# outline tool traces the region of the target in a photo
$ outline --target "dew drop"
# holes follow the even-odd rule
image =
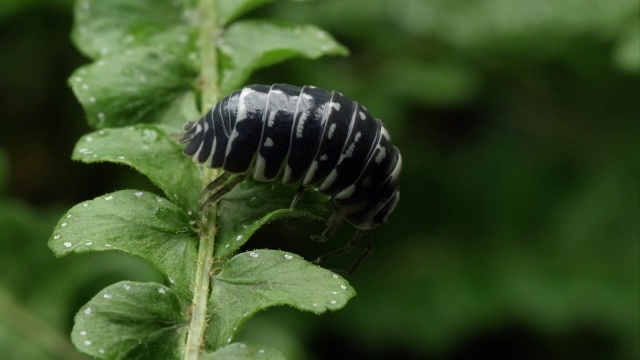
[[[55,240],[58,240],[60,237],[60,235],[56,235],[52,238]]]
[[[98,121],[103,122],[105,121],[106,117],[104,113],[102,112],[101,112],[97,114],[97,117]]]
[[[90,86],[88,84],[84,83],[81,86],[82,89],[86,91],[87,90],[89,90]]]
[[[333,295],[337,295],[339,293],[337,291],[333,291],[331,292]]]
[[[233,340],[232,339],[230,336],[227,340],[227,343],[229,343]]]
[[[238,220],[235,227],[236,231],[242,231],[250,226],[253,222],[249,219],[245,218],[242,218]]]
[[[109,201],[113,199],[113,196],[110,195],[110,196],[105,197],[105,200],[108,201]]]
[[[339,286],[342,288],[340,289],[346,290],[347,288],[347,286],[343,285]]]
[[[334,305],[338,302],[336,300],[331,300],[330,304]]]
[[[70,242],[66,242],[62,244],[64,245],[64,246],[68,248],[72,246],[72,243]]]
[[[255,252],[252,252],[249,254],[251,257],[258,258],[259,254]]]
[[[78,334],[81,336],[86,336],[87,332],[86,331],[82,331]]]
[[[69,224],[65,222],[66,223],[62,223],[61,226],[61,227],[65,227]]]
[[[143,192],[139,191],[135,193],[135,196],[140,197],[143,195]]]
[[[158,292],[161,294],[165,294],[165,289],[163,288],[158,288]]]
[[[96,98],[94,97],[89,97],[88,100],[90,103],[96,103]]]
[[[293,259],[293,256],[289,254],[286,254],[284,255],[285,259],[289,260]]]
[[[174,284],[175,284],[175,280],[170,277],[168,277],[168,279],[169,283]]]
[[[258,353],[259,351],[259,353],[263,353],[266,351],[263,349],[259,349]]]
[[[334,274],[331,276],[335,279],[338,279],[340,277],[338,275]]]
[[[158,138],[158,135],[156,131],[148,129],[145,129],[142,134],[142,140],[143,142],[148,144],[156,142]]]
[[[312,306],[312,307],[316,307],[319,305],[317,303],[313,303]]]
[[[93,242],[89,242],[85,243],[86,246],[90,246],[93,245]]]
[[[87,315],[91,314],[91,310],[92,311],[90,307],[89,307],[84,310],[84,314]]]
[[[93,140],[93,138],[91,136],[87,136],[85,139],[86,142],[92,142]]]
[[[110,294],[104,294],[103,297],[107,299],[113,298],[112,297],[112,295]]]
[[[97,350],[99,351],[99,353],[103,354],[106,352],[104,351],[106,350],[102,349]]]
[[[90,340],[86,340],[85,339],[84,344],[88,346],[89,344],[90,346],[92,342]]]
[[[106,244],[103,246],[108,247],[112,247],[112,245],[110,244]]]
[[[123,156],[118,156],[117,159],[123,160],[127,159]]]
[[[127,284],[123,284],[125,285],[123,286],[125,290],[129,290],[130,288],[131,287]]]
[[[254,196],[247,201],[247,204],[249,207],[256,208],[263,206],[265,202],[262,198]]]
[[[238,235],[235,240],[236,241],[241,241],[243,237],[243,235]]]

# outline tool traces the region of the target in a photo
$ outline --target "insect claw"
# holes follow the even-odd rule
[[[301,184],[297,190],[295,195],[290,206],[290,210],[293,210],[303,195],[305,191],[305,187]]]

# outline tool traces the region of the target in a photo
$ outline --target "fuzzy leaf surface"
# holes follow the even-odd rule
[[[309,59],[315,59],[325,55],[348,55],[348,50],[331,37],[328,33],[313,25],[299,25],[253,20],[244,20],[232,23],[225,32],[219,47],[221,54],[222,72],[221,87],[222,93],[226,94],[241,86],[247,79],[251,73],[258,69],[285,61],[294,57],[301,57]]]
[[[197,234],[191,230],[188,216],[177,206],[168,200],[147,192],[132,190],[123,190],[101,196],[74,206],[63,216],[54,229],[54,233],[49,240],[49,246],[56,256],[60,257],[71,253],[82,253],[92,251],[118,250],[142,257],[167,277],[170,284],[182,297],[189,297],[191,292],[189,288],[195,275]]]
[[[282,353],[278,350],[273,348],[251,344],[237,342],[224,347],[212,353],[208,353],[201,358],[207,360],[284,360],[286,359]]]
[[[355,291],[344,278],[330,271],[306,261],[297,255],[277,250],[255,250],[236,255],[224,264],[222,270],[213,277],[209,306],[211,313],[211,322],[207,328],[205,336],[208,349],[215,350],[231,341],[236,330],[243,322],[253,314],[268,307],[279,305],[288,305],[301,310],[319,314],[329,310],[338,310],[345,306],[348,300],[355,295]]]
[[[307,191],[299,202],[294,210],[289,209],[296,187],[282,185],[278,183],[260,183],[247,179],[222,198],[218,205],[218,218],[219,226],[214,253],[216,258],[223,258],[232,254],[246,242],[261,226],[278,219],[289,217],[306,217],[320,220],[329,216],[331,212],[331,207],[328,201],[328,197],[317,191]]]
[[[164,123],[178,127],[191,117],[197,116],[195,100],[192,83],[197,74],[190,57],[190,44],[182,44],[161,49],[145,47],[132,49],[111,55],[76,70],[69,79],[69,83],[74,93],[83,107],[89,124],[95,128],[118,127],[140,123]]]
[[[104,161],[128,165],[144,174],[170,198],[188,212],[194,214],[198,207],[198,197],[202,186],[198,167],[188,158],[181,153],[182,147],[174,140],[180,135],[169,128],[155,125],[146,125],[141,124],[129,127],[100,130],[83,136],[78,142],[73,152],[73,159],[87,163],[104,162]]]
[[[94,59],[136,47],[166,43],[169,39],[180,39],[190,32],[195,19],[194,0],[138,0],[134,1],[126,0],[82,0],[76,2],[74,12],[75,21],[72,36],[77,47],[86,55]]]
[[[74,344],[80,351],[101,359],[179,359],[185,336],[187,319],[183,311],[185,306],[171,289],[160,284],[124,281],[109,286],[101,291],[79,310],[76,315],[71,337]]]

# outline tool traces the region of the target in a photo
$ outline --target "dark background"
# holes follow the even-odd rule
[[[352,51],[349,58],[327,58],[317,61],[294,60],[256,73],[251,82],[307,84],[338,90],[363,104],[386,124],[404,157],[401,201],[389,220],[374,235],[374,252],[349,279],[359,294],[341,311],[319,317],[285,308],[264,311],[246,324],[241,336],[278,347],[292,359],[366,358],[371,359],[478,359],[490,356],[495,359],[637,359],[640,354],[640,190],[640,82],[640,4],[637,0],[531,1],[519,0],[456,1],[434,0],[339,0],[302,3],[281,1],[249,15],[315,24],[327,30]],[[71,0],[3,0],[0,6],[0,326],[0,357],[10,359],[78,359],[67,339],[76,310],[104,286],[121,279],[161,281],[159,276],[138,258],[104,253],[55,259],[45,244],[57,219],[73,204],[121,188],[153,188],[142,176],[129,169],[108,164],[86,165],[69,160],[75,140],[89,129],[66,81],[73,69],[87,62],[70,43]],[[310,257],[346,242],[353,232],[347,225],[329,245],[309,243],[310,227],[321,229],[321,224],[285,222],[265,227],[247,246],[284,248]],[[344,269],[357,255],[357,251],[326,266]]]

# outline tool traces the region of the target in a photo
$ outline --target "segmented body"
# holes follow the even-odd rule
[[[233,174],[252,174],[255,180],[265,182],[279,179],[285,184],[300,184],[305,187],[315,187],[331,197],[336,213],[360,230],[369,230],[385,221],[399,200],[399,180],[402,160],[399,150],[391,143],[390,136],[380,120],[370,115],[366,108],[335,91],[328,91],[311,86],[298,87],[284,84],[252,85],[231,93],[200,119],[185,126],[186,133],[180,141],[188,143],[183,154],[193,157],[195,162]]]

